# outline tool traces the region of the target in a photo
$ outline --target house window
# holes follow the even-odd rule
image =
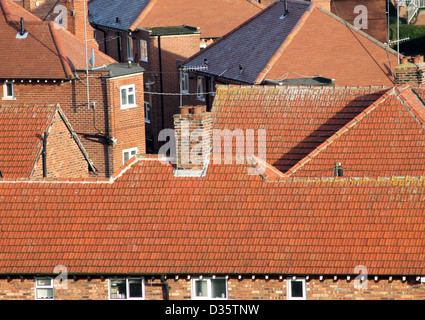
[[[131,85],[122,86],[120,87],[121,97],[121,109],[131,108],[136,106],[135,95],[135,85],[133,84]]]
[[[110,279],[109,282],[110,299],[128,299],[126,300],[135,299],[145,299],[144,284],[144,278],[119,278],[115,279]]]
[[[129,36],[127,36],[126,39],[127,58],[127,60],[133,61],[133,41],[131,37]]]
[[[3,100],[13,100],[15,99],[14,90],[14,83],[9,81],[5,81],[3,87],[4,91]]]
[[[198,76],[197,79],[197,99],[201,101],[205,101],[204,90],[204,77],[202,76]]]
[[[290,300],[305,300],[306,298],[306,282],[304,278],[298,278],[294,279],[290,277],[287,281],[287,299]]]
[[[214,78],[210,78],[210,89],[211,87],[210,92],[210,94],[211,96],[215,96],[215,91],[214,82]]]
[[[181,72],[181,93],[189,93],[189,78],[188,73],[184,72]]]
[[[227,288],[227,280],[224,278],[206,278],[200,279],[192,279],[192,295],[193,299],[228,299]]]
[[[123,164],[124,164],[129,160],[135,155],[137,154],[138,150],[138,148],[136,147],[132,148],[124,149],[123,152]]]
[[[152,122],[151,121],[151,116],[150,103],[146,101],[144,103],[145,118],[145,122],[148,123]]]
[[[52,300],[54,299],[54,295],[53,278],[36,278],[35,281],[35,298],[38,300]]]
[[[145,62],[149,61],[148,60],[147,41],[143,40],[140,40],[140,60]]]

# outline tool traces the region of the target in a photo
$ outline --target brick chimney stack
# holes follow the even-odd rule
[[[87,37],[88,45],[92,47],[98,48],[98,44],[94,38],[94,28],[90,25],[89,21],[88,12],[88,3],[91,1],[85,0],[71,0],[71,8],[72,12],[69,16],[69,24],[68,30],[75,34],[77,37],[83,41],[85,40],[85,33],[84,29],[85,25],[84,26],[85,17],[87,17],[86,25],[87,29]],[[84,8],[86,11],[85,13]]]
[[[415,57],[403,57],[399,65],[395,67],[396,84],[401,84],[408,83],[412,84],[417,85],[425,84],[425,64],[423,56],[419,56]]]
[[[176,172],[180,172],[180,176],[200,176],[204,175],[210,159],[212,141],[212,120],[211,113],[206,111],[206,106],[184,106],[180,108],[180,114],[174,115],[174,120],[176,144]]]

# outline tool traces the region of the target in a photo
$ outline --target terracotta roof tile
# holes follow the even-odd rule
[[[212,165],[204,178],[174,178],[172,165],[162,165],[158,160],[139,160],[113,183],[0,183],[1,236],[0,273],[50,273],[57,264],[66,265],[69,273],[153,273],[198,273],[353,274],[355,265],[367,265],[369,274],[415,275],[424,273],[423,262],[425,239],[422,231],[425,225],[421,209],[425,191],[424,180],[419,179],[342,181],[264,182],[260,177],[247,175],[248,165]],[[133,195],[147,195],[136,202],[125,193],[130,189]],[[226,186],[220,181],[226,171]],[[166,202],[166,208],[159,208],[156,204]],[[370,203],[382,205],[376,210]],[[404,207],[398,208],[402,196]],[[52,203],[48,201],[51,195],[56,200]],[[119,209],[117,203],[128,205]],[[67,191],[59,197],[60,190]],[[142,182],[135,188],[134,182]],[[155,192],[164,188],[164,193]],[[248,209],[241,210],[245,203]],[[280,205],[274,207],[276,199]],[[170,194],[176,197],[167,199]]]
[[[258,128],[266,129],[266,161],[283,172],[287,171],[316,148],[378,99],[388,89],[376,87],[363,88],[349,87],[303,87],[281,86],[217,86],[212,112],[213,116],[213,128],[217,130],[223,130],[227,129],[237,134],[237,129],[241,129],[243,135],[247,129],[256,130],[254,134],[258,137]],[[234,142],[232,145],[233,155],[237,154]],[[223,145],[222,160],[227,147]],[[259,147],[255,144],[254,149],[256,153]]]

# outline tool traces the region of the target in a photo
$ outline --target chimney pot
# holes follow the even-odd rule
[[[189,107],[187,106],[181,106],[180,109],[180,114],[189,114]]]
[[[201,106],[196,106],[194,107],[193,108],[193,114],[199,114],[203,113],[203,107]]]
[[[419,55],[418,57],[414,57],[413,59],[413,63],[417,64],[418,63],[420,62]]]
[[[403,57],[401,60],[401,64],[405,64],[408,63],[408,57]]]

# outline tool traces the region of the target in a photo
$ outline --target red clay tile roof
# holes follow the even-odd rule
[[[423,215],[425,188],[424,179],[378,180],[343,180],[288,182],[264,182],[259,176],[246,174],[248,165],[210,165],[206,176],[202,178],[174,178],[172,165],[162,165],[159,161],[139,160],[113,183],[100,182],[0,183],[0,245],[0,274],[15,274],[52,273],[56,265],[65,265],[69,274],[203,274],[353,274],[357,265],[367,266],[369,275],[423,275],[425,271],[425,220]]]
[[[266,161],[283,172],[287,171],[358,115],[371,105],[389,89],[380,87],[308,87],[286,86],[228,86],[218,85],[212,110],[213,116],[213,128],[221,130],[227,129],[236,134],[239,128],[244,135],[246,129],[266,129]],[[255,146],[255,155],[258,150]],[[257,130],[254,136],[258,136]]]
[[[344,177],[367,177],[392,176],[396,171],[398,176],[421,176],[425,171],[425,104],[407,84],[390,90],[370,106],[339,130],[293,167],[284,175],[288,178],[309,177],[321,178],[333,176],[336,161],[342,164]]]
[[[235,27],[260,11],[264,7],[253,1],[247,0],[216,0],[212,1],[206,0],[153,0],[149,1],[145,0],[128,0],[120,1],[119,6],[115,0],[94,0],[89,5],[90,16],[89,18],[91,23],[126,30],[134,30],[138,28],[166,27],[169,26],[190,25],[200,28],[201,38],[215,38],[220,37]],[[116,17],[120,17],[120,23],[116,22]]]
[[[43,22],[39,19],[21,7],[10,0],[0,0],[1,13],[0,20],[0,50],[2,53],[2,58],[0,61],[0,78],[7,79],[64,79],[74,77],[72,70],[85,68],[85,48],[84,43],[71,33],[52,22]],[[95,67],[115,63],[116,61],[95,49]],[[27,37],[23,39],[17,39],[16,36],[18,32],[21,17],[24,17],[25,25],[25,29],[28,33]]]
[[[33,174],[36,165],[41,155],[43,143],[43,134],[50,127],[57,112],[57,106],[31,107],[16,107],[0,106],[0,135],[2,138],[0,146],[0,172],[3,178],[12,179],[29,178]]]
[[[224,36],[215,43],[185,61],[183,65],[189,68],[196,66],[203,65],[205,59],[208,59],[208,70],[202,70],[203,74],[238,83],[252,84],[261,83],[265,80],[277,80],[319,76],[335,79],[335,85],[360,86],[392,86],[394,82],[392,72],[397,63],[396,52],[345,22],[338,17],[323,9],[315,7],[311,2],[292,0],[288,0],[288,7],[289,13],[284,17],[283,2],[277,1],[252,18]]]

